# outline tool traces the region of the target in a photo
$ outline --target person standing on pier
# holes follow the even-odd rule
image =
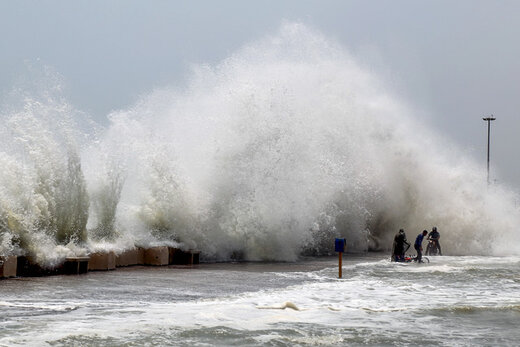
[[[400,229],[398,233],[396,234],[394,238],[393,251],[393,261],[400,262],[404,261],[404,256],[410,245],[407,241],[406,236],[404,229]],[[407,245],[406,249],[405,250],[405,245]]]
[[[443,256],[442,255],[441,247],[439,241],[440,237],[440,233],[437,231],[437,227],[434,226],[429,234],[427,239],[433,241],[435,247],[437,248],[439,255]],[[427,254],[428,256],[428,251]]]
[[[427,230],[423,230],[423,232],[418,235],[415,241],[414,247],[417,252],[417,261],[418,263],[422,263],[422,243],[423,239],[428,233],[428,231]]]

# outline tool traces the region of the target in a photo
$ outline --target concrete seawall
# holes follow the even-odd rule
[[[115,270],[119,267],[138,266],[194,265],[199,264],[199,258],[200,252],[192,250],[185,251],[180,249],[164,246],[148,248],[137,248],[126,250],[117,254],[113,251],[100,252],[100,251],[92,253],[85,257],[69,257],[65,259],[63,263],[54,268],[46,268],[39,265],[30,256],[0,256],[0,279],[6,279],[16,277],[28,277],[58,275],[68,274],[73,275],[78,275],[86,273],[90,271],[106,271]]]
[[[15,256],[11,256],[3,257],[4,256],[0,257],[0,278],[5,278],[16,277],[17,273],[17,257]]]

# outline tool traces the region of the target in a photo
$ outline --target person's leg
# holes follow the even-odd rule
[[[422,252],[421,247],[417,247],[416,250],[417,248],[417,261],[418,263],[422,262]]]
[[[442,255],[441,247],[439,241],[437,241],[436,244],[438,249],[439,255],[443,256]]]

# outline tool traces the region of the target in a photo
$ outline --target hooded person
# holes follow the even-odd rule
[[[404,231],[404,229],[400,229],[398,233],[396,234],[394,238],[392,260],[397,262],[404,261],[404,257],[405,253],[408,249],[410,247],[410,243],[407,242],[406,235]],[[407,246],[405,249],[405,245]]]
[[[437,231],[437,227],[434,226],[432,229],[433,230],[429,233],[427,238],[428,240],[432,240],[434,244],[438,251],[439,255],[442,255],[441,247],[439,241],[440,237],[440,233]]]

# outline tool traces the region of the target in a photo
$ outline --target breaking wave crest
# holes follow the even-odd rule
[[[394,232],[403,227],[411,238],[434,225],[440,229],[445,254],[519,254],[520,246],[513,233],[520,225],[520,212],[515,206],[515,196],[506,186],[487,187],[484,170],[453,145],[440,141],[433,131],[420,124],[402,101],[392,95],[381,80],[355,60],[341,45],[299,23],[285,23],[278,33],[246,46],[215,66],[195,66],[189,84],[182,88],[161,88],[143,97],[132,107],[109,114],[110,125],[104,130],[83,124],[86,116],[55,95],[24,96],[20,106],[3,107],[1,135],[3,150],[0,155],[0,253],[26,253],[34,255],[43,263],[51,263],[65,254],[75,254],[98,248],[122,249],[136,245],[171,244],[200,249],[207,259],[294,260],[301,254],[329,254],[335,237],[347,237],[348,251],[387,250]]]

